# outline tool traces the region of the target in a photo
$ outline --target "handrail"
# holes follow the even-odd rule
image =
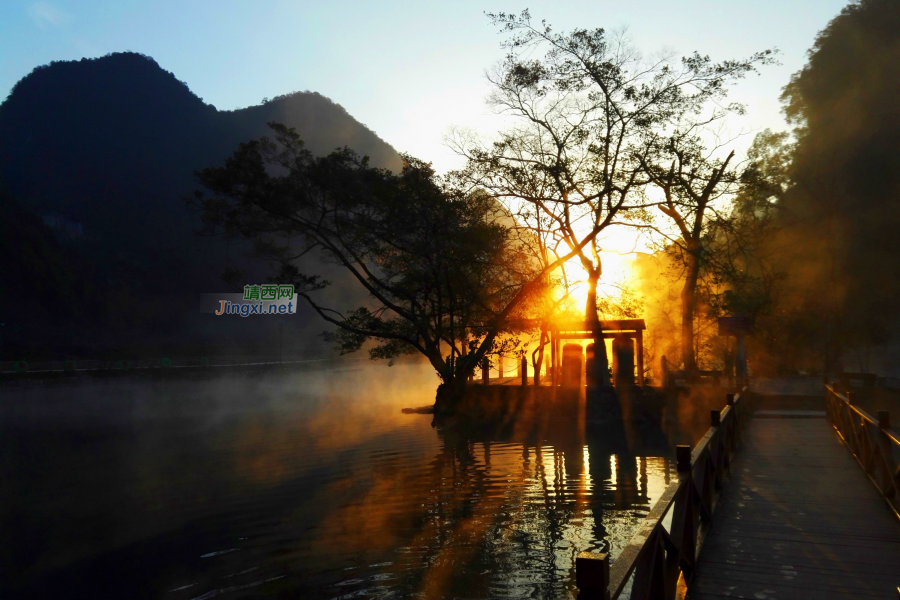
[[[849,393],[845,395],[835,390],[833,386],[826,385],[826,412],[828,419],[895,516],[900,519],[900,449],[900,436],[891,429],[889,413],[885,411],[880,411],[877,419],[853,404]]]
[[[752,415],[744,386],[739,394],[728,394],[725,409],[711,411],[711,427],[692,451],[689,446],[677,446],[678,476],[663,492],[615,562],[609,565],[608,554],[580,553],[576,560],[576,577],[580,600],[594,599],[617,600],[632,579],[631,600],[673,600],[690,586],[703,537],[715,506],[726,473],[730,470],[731,462],[741,440],[744,428]]]

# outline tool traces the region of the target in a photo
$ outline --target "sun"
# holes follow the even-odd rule
[[[603,271],[598,286],[598,294],[615,297],[619,295],[623,284],[627,285],[636,277],[632,267],[637,253],[621,254],[617,252],[602,251],[601,258]],[[569,294],[572,304],[580,310],[585,306],[587,295],[587,274],[579,262],[573,260],[565,265],[566,278],[570,285]]]

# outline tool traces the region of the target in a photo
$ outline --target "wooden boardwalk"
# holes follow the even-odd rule
[[[795,411],[762,411],[750,423],[730,479],[725,484],[703,547],[688,599],[745,598],[756,600],[883,598],[897,600],[900,583],[900,524],[822,413]]]

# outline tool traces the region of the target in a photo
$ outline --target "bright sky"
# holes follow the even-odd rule
[[[483,71],[502,58],[501,37],[483,14],[485,10],[516,12],[528,7],[534,20],[547,19],[558,32],[580,27],[628,27],[633,43],[645,53],[668,49],[685,54],[696,50],[717,60],[745,57],[758,50],[778,47],[782,66],[766,67],[761,76],[752,76],[736,89],[733,98],[748,105],[748,116],[729,125],[733,133],[746,132],[738,146],[747,147],[754,131],[765,127],[784,129],[778,96],[792,73],[801,68],[816,34],[842,9],[847,0],[747,0],[740,2],[698,0],[625,2],[608,0],[493,2],[462,0],[442,2],[263,0],[1,0],[0,5],[0,97],[5,97],[13,85],[37,66],[56,60],[73,60],[131,49],[151,56],[203,98],[222,110],[258,104],[261,99],[300,90],[317,91],[345,107],[348,112],[398,149],[433,162],[439,173],[460,165],[459,159],[443,145],[442,138],[450,126],[468,127],[489,134],[501,121],[484,106],[487,87]],[[628,239],[616,245],[621,252],[632,249]]]

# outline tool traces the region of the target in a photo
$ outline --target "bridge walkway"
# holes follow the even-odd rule
[[[702,547],[688,599],[747,598],[757,600],[881,598],[897,600],[900,581],[900,524],[821,411],[792,411],[760,411],[750,423],[730,477],[724,485],[711,526]]]

